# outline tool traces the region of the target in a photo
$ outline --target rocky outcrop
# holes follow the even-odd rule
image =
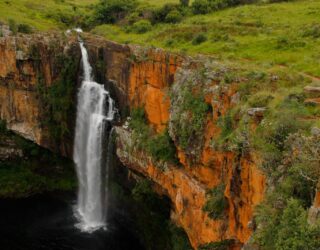
[[[70,155],[72,146],[70,141],[62,140],[57,141],[49,134],[47,125],[43,122],[48,115],[43,108],[44,104],[40,100],[38,91],[40,80],[47,89],[58,81],[61,76],[61,63],[58,59],[62,54],[73,53],[79,61],[79,54],[77,51],[77,40],[72,37],[67,38],[62,34],[43,34],[12,36],[0,37],[0,119],[5,120],[9,129],[34,142],[44,147],[60,152],[65,155]],[[72,130],[72,124],[69,129]]]

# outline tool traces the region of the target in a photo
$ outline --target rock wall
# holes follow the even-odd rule
[[[231,83],[226,87],[208,77],[206,85],[206,101],[214,111],[208,114],[203,134],[203,145],[197,153],[197,162],[190,161],[188,153],[177,146],[179,166],[166,164],[164,171],[159,169],[151,158],[143,152],[134,151],[130,152],[126,149],[130,143],[130,131],[118,126],[118,146],[117,153],[120,159],[128,168],[149,178],[162,187],[161,192],[166,194],[172,201],[172,219],[184,228],[195,248],[207,243],[231,239],[236,243],[233,248],[238,249],[249,239],[253,229],[252,219],[254,208],[264,197],[265,179],[256,166],[260,159],[252,153],[240,155],[228,151],[216,150],[211,146],[211,140],[221,132],[217,125],[218,117],[227,112],[237,99],[237,83]],[[181,76],[188,70],[198,71],[198,62],[204,58],[193,59],[188,57],[168,53],[162,50],[129,45],[119,45],[94,36],[83,34],[84,38],[98,81],[104,82],[116,100],[122,117],[126,117],[132,107],[144,107],[148,122],[157,132],[163,131],[168,125],[173,112],[168,92],[174,83],[184,85]],[[36,87],[41,76],[47,87],[55,84],[60,75],[61,70],[55,59],[55,54],[72,52],[79,58],[80,53],[75,37],[66,38],[62,35],[34,35],[0,38],[0,118],[6,121],[9,128],[44,147],[59,151],[63,154],[72,156],[72,139],[57,143],[50,137],[47,127],[41,122],[46,114],[42,113]],[[224,195],[228,201],[228,208],[224,219],[214,220],[202,209],[207,199],[206,192],[222,182],[226,184]]]
[[[135,146],[130,138],[130,130],[117,126],[118,142],[117,155],[125,166],[136,172],[143,174],[162,187],[161,193],[165,193],[172,200],[172,219],[185,229],[193,246],[196,248],[207,243],[221,241],[227,239],[233,239],[236,244],[232,247],[237,250],[249,239],[254,227],[252,220],[254,208],[263,198],[265,186],[265,179],[257,167],[258,157],[253,154],[248,154],[241,156],[231,152],[214,150],[210,145],[211,139],[219,134],[220,130],[217,124],[218,117],[227,112],[228,110],[238,98],[236,82],[220,89],[219,83],[212,80],[208,84],[208,93],[205,100],[215,112],[208,116],[204,132],[204,140],[199,159],[198,163],[190,163],[188,156],[183,150],[177,147],[180,166],[165,164],[165,171],[159,169],[152,158],[143,152],[127,150]],[[191,69],[197,70],[198,61],[202,61],[202,58],[195,59],[168,53],[162,50],[129,45],[121,45],[105,41],[99,38],[90,36],[85,38],[91,57],[91,62],[101,61],[104,66],[101,70],[108,87],[115,95],[122,113],[128,114],[127,109],[135,107],[144,107],[148,122],[158,133],[167,127],[173,111],[168,93],[169,89],[184,71]],[[222,182],[226,183],[225,196],[228,201],[227,217],[220,220],[212,220],[202,208],[206,202],[206,192]]]
[[[72,140],[66,141],[55,141],[48,132],[48,127],[43,123],[44,119],[48,114],[42,112],[43,104],[40,102],[37,90],[40,80],[48,87],[52,86],[61,77],[61,66],[57,59],[58,55],[70,53],[74,54],[76,58],[80,58],[77,47],[77,40],[73,37],[66,37],[62,34],[41,34],[12,36],[0,37],[0,119],[6,121],[7,127],[24,137],[42,146],[61,153],[64,155],[71,155],[72,145]],[[73,127],[70,123],[70,129],[72,132]]]

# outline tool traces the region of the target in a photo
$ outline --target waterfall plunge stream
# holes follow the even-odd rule
[[[96,83],[93,79],[91,74],[92,70],[88,58],[88,53],[82,41],[80,41],[80,46],[82,55],[83,71],[83,80],[78,93],[78,102],[77,109],[76,128],[74,146],[74,160],[76,167],[79,182],[78,199],[76,209],[76,215],[80,222],[77,226],[83,231],[91,232],[106,226],[106,203],[105,180],[106,180],[103,157],[104,151],[103,141],[106,124],[114,119],[115,111],[114,106],[114,102],[107,91],[105,90],[103,85]]]

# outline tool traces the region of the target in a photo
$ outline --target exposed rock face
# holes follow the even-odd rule
[[[172,218],[184,228],[195,248],[206,243],[228,239],[233,239],[238,243],[235,250],[248,240],[252,232],[252,219],[254,208],[264,197],[265,179],[256,166],[259,160],[252,152],[242,155],[226,151],[213,149],[211,143],[212,139],[218,136],[221,130],[217,124],[219,116],[225,114],[239,98],[236,82],[221,87],[215,79],[221,72],[207,72],[205,88],[205,101],[213,110],[206,118],[200,146],[191,154],[180,148],[174,139],[181,167],[168,164],[161,170],[153,160],[143,152],[131,151],[127,149],[131,144],[129,130],[118,128],[118,146],[117,153],[121,161],[129,168],[146,176],[163,188],[162,192],[168,195],[172,202]],[[104,82],[114,96],[123,117],[128,116],[128,110],[133,107],[144,107],[150,125],[159,133],[167,127],[174,112],[168,93],[169,88],[175,83],[177,87],[183,84],[182,78],[188,70],[197,71],[198,64],[193,62],[190,58],[168,53],[158,49],[144,49],[137,46],[121,45],[96,37],[83,35],[98,79]],[[77,46],[77,41],[72,38],[66,39],[61,37],[33,35],[29,36],[0,38],[0,118],[6,120],[9,128],[45,147],[55,149],[54,143],[50,137],[46,127],[41,124],[44,114],[41,113],[41,105],[37,97],[36,86],[39,77],[43,76],[46,85],[51,86],[59,76],[54,57],[58,50],[62,52]],[[205,192],[223,182],[226,186],[224,195],[229,203],[223,219],[214,220],[202,209],[207,199]],[[70,156],[71,142],[64,142],[68,145],[59,145],[60,152]],[[194,162],[189,158],[195,155],[199,156]],[[50,44],[54,44],[55,50],[50,49]]]
[[[60,76],[60,66],[56,59],[60,54],[69,53],[72,49],[77,50],[76,46],[77,44],[75,39],[71,37],[67,39],[61,34],[42,35],[38,34],[36,35],[25,35],[16,37],[8,36],[0,38],[0,119],[6,120],[8,128],[28,139],[44,147],[60,152],[65,155],[70,155],[71,149],[70,142],[56,142],[49,136],[48,129],[42,122],[48,114],[42,112],[42,104],[39,99],[37,93],[37,89],[39,81],[43,81],[46,87],[53,85]]]
[[[177,147],[181,167],[167,164],[160,169],[154,161],[143,152],[128,150],[132,145],[129,130],[118,127],[118,146],[117,153],[123,164],[131,169],[144,175],[159,185],[172,201],[172,218],[185,229],[192,243],[195,248],[206,243],[228,239],[233,239],[238,242],[237,249],[249,239],[253,229],[252,220],[254,208],[263,198],[265,186],[265,179],[256,166],[259,160],[254,154],[238,155],[234,153],[214,150],[210,144],[211,140],[219,134],[221,129],[217,125],[218,117],[227,112],[230,107],[236,103],[239,98],[237,91],[237,84],[233,83],[226,86],[221,86],[214,79],[224,72],[208,72],[205,95],[206,102],[212,107],[213,113],[207,117],[203,135],[203,144],[200,148],[198,161],[192,163],[185,151]],[[169,89],[175,82],[184,83],[178,79],[189,69],[197,71],[198,63],[190,63],[188,58],[173,54],[157,49],[143,49],[136,46],[115,44],[91,36],[85,38],[93,63],[100,60],[105,68],[95,66],[101,71],[109,89],[115,95],[122,113],[128,113],[125,107],[144,107],[150,125],[159,132],[168,126],[174,107],[170,107]],[[224,219],[214,220],[209,217],[207,212],[203,212],[203,207],[206,202],[206,192],[223,182],[226,184],[225,195],[229,205]]]

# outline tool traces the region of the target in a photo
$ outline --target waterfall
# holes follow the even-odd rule
[[[93,81],[92,74],[92,69],[89,62],[87,50],[81,40],[80,45],[82,55],[83,73],[83,80],[80,88],[78,92],[78,99],[76,125],[74,147],[74,161],[76,165],[76,169],[79,183],[78,198],[76,208],[76,215],[80,222],[76,225],[83,231],[91,232],[106,226],[106,193],[104,189],[105,179],[103,166],[103,153],[105,152],[103,142],[104,135],[107,123],[113,120],[115,115],[114,102],[107,91],[104,88],[104,86]]]

